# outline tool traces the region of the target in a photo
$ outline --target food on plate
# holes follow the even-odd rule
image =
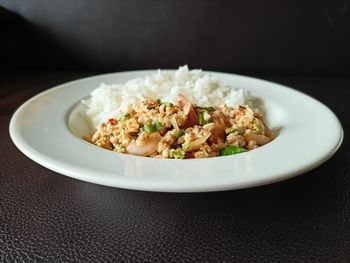
[[[85,140],[100,147],[120,153],[126,153],[135,155],[162,158],[185,159],[200,158],[231,155],[253,150],[270,142],[273,137],[263,118],[262,114],[254,109],[249,94],[241,89],[237,90],[223,85],[216,79],[197,70],[189,71],[186,65],[175,72],[159,71],[153,75],[129,81],[123,85],[114,85],[110,86],[103,84],[91,94],[91,99],[85,102],[87,106],[87,115],[90,119],[95,131],[85,136]]]

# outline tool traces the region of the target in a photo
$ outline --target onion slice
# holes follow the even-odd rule
[[[208,133],[208,134],[194,141],[190,142],[188,147],[188,151],[194,151],[200,149],[200,148],[206,141],[211,135],[211,133]]]
[[[171,116],[170,121],[172,125],[173,126],[175,131],[178,131],[179,129],[179,127],[176,120],[174,116]]]

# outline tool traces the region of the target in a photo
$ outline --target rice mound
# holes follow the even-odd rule
[[[187,65],[180,67],[176,72],[172,71],[158,70],[156,74],[130,80],[123,84],[113,84],[109,85],[102,83],[98,88],[91,92],[91,98],[86,101],[82,101],[87,105],[86,114],[93,127],[96,127],[102,122],[106,121],[111,118],[119,118],[123,112],[126,112],[131,104],[138,104],[147,99],[153,100],[160,99],[165,102],[177,103],[177,95],[180,93],[184,94],[188,101],[194,104],[207,107],[212,106],[225,105],[233,107],[236,105],[245,105],[249,104],[250,96],[247,91],[240,89],[235,89],[227,86],[223,86],[218,79],[210,75],[203,74],[202,70],[189,70]]]

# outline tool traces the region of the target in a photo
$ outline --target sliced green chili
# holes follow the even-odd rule
[[[204,112],[199,112],[198,117],[198,121],[201,126],[202,126],[209,123],[213,122],[213,120],[211,118],[207,120],[204,119]]]
[[[170,152],[170,158],[179,159],[185,159],[185,151],[184,151],[181,149],[172,149]]]
[[[219,154],[220,156],[224,156],[236,154],[240,153],[247,152],[247,150],[243,148],[237,146],[231,145],[230,146],[222,147],[224,148],[220,149]]]
[[[175,132],[175,138],[177,139],[183,135],[185,134],[184,130],[179,130]]]
[[[208,107],[196,106],[196,109],[204,110],[210,112],[216,111],[215,110],[215,108],[213,107]]]
[[[146,133],[151,133],[156,131],[156,127],[154,125],[150,124],[145,124],[143,127],[143,131],[148,132]]]
[[[157,131],[159,131],[163,129],[163,126],[161,122],[157,121],[153,124],[156,124],[154,125]]]
[[[131,117],[130,113],[126,112],[127,113],[123,113],[121,117],[120,116],[119,121],[124,121]]]

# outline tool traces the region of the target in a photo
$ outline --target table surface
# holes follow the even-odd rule
[[[25,101],[39,92],[61,83],[94,74],[85,72],[61,72],[34,71],[30,72],[8,72],[0,76],[0,262],[350,262],[350,148],[347,142],[347,131],[350,127],[350,119],[347,115],[350,96],[350,78],[329,78],[286,76],[267,76],[263,78],[291,86],[312,96],[329,106],[336,114],[342,123],[345,133],[343,145],[332,159],[312,171],[287,181],[261,187],[241,190],[211,193],[182,194],[142,192],[100,186],[66,177],[40,166],[23,155],[10,140],[8,129],[10,119],[14,111]]]

